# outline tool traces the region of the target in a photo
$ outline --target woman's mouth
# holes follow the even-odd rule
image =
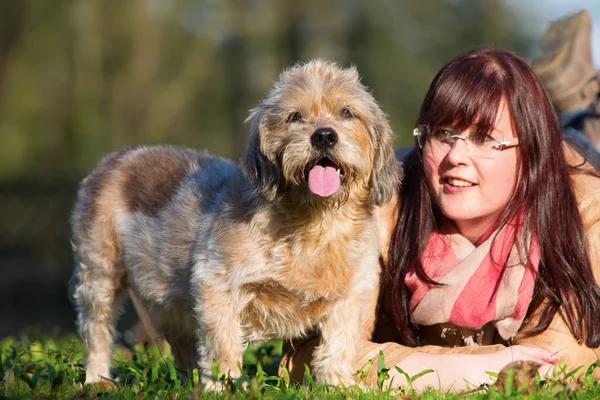
[[[450,177],[446,177],[448,178],[444,178],[443,182],[453,187],[469,187],[477,185],[473,183],[462,179]]]

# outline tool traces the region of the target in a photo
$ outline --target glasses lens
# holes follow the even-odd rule
[[[499,144],[493,137],[486,135],[473,135],[473,137],[463,137],[447,129],[437,129],[428,132],[423,143],[421,147],[427,145],[432,153],[438,157],[444,157],[454,145],[456,141],[463,141],[467,152],[474,157],[490,159],[495,158],[499,151]],[[421,135],[421,141],[423,141],[423,135]]]
[[[457,140],[453,132],[446,129],[435,129],[430,131],[426,138],[427,145],[429,146],[431,152],[438,157],[442,157],[446,155],[450,150],[455,141]]]
[[[493,159],[497,155],[499,148],[498,143],[495,139],[488,135],[473,135],[473,137],[469,137],[467,141],[467,151],[472,155],[476,157],[489,159]]]

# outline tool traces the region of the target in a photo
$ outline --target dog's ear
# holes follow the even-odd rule
[[[398,187],[403,177],[403,170],[400,161],[396,159],[393,147],[393,141],[394,135],[385,114],[378,108],[375,114],[376,116],[372,126],[376,138],[375,143],[373,169],[370,182],[371,188],[371,197],[375,205],[382,206],[390,200],[394,192]]]
[[[247,149],[240,162],[241,169],[246,178],[252,182],[255,188],[254,191],[255,195],[263,197],[270,201],[275,198],[280,181],[280,170],[277,164],[266,156],[262,150],[261,145],[261,132],[264,128],[262,120],[263,106],[259,106],[251,111],[250,115],[246,121],[251,123],[251,132]]]

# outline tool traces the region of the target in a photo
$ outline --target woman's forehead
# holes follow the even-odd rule
[[[475,113],[468,110],[457,110],[453,113],[447,113],[439,116],[439,120],[430,125],[434,126],[449,128],[456,131],[467,131],[486,134],[490,134],[496,131],[500,131],[505,128],[499,129],[500,121],[512,120],[508,106],[505,100],[502,98],[495,102],[491,102],[496,104],[487,104],[481,108],[482,111]]]

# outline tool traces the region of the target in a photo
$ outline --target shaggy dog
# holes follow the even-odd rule
[[[148,312],[157,331],[170,343],[177,368],[186,372],[198,367],[206,385],[214,359],[232,377],[240,376],[243,351],[248,342],[300,337],[314,327],[321,333],[321,343],[314,353],[313,374],[319,382],[352,384],[353,364],[361,340],[370,337],[379,281],[377,229],[372,210],[388,200],[400,179],[401,169],[393,154],[392,132],[386,118],[367,89],[360,82],[357,70],[318,60],[284,71],[266,99],[249,114],[252,130],[248,148],[239,165],[187,149],[168,146],[132,148],[108,155],[82,183],[71,221],[76,262],[73,279],[79,329],[85,345],[86,384],[110,377],[111,349],[115,334],[115,321],[122,298],[130,287]]]

